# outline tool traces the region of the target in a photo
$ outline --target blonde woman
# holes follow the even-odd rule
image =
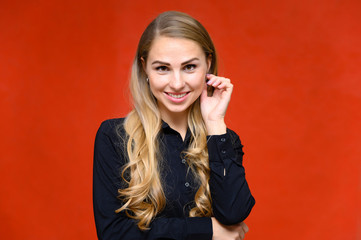
[[[217,76],[217,55],[212,41],[204,27],[195,19],[184,13],[171,11],[160,14],[146,29],[141,37],[132,69],[130,87],[134,102],[134,109],[123,119],[113,119],[102,122],[95,139],[93,190],[94,212],[98,239],[243,239],[248,227],[242,222],[249,214],[255,202],[245,179],[245,172],[242,165],[243,147],[237,135],[226,127],[224,119],[231,96],[233,87],[229,79]]]

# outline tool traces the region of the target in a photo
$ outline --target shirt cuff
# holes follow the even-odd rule
[[[236,153],[235,153],[231,139],[231,136],[227,129],[227,133],[220,135],[213,135],[207,136],[207,144],[209,157],[209,161],[212,162],[222,162],[226,159],[232,159],[235,157]]]
[[[205,217],[189,217],[191,218],[186,218],[186,223],[187,233],[188,233],[186,237],[187,240],[195,239],[202,240],[211,240],[213,235],[212,223],[211,218]]]

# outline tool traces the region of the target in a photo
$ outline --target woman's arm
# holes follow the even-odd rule
[[[219,222],[226,225],[230,225],[239,223],[246,219],[255,203],[255,199],[252,196],[245,177],[245,171],[242,162],[244,154],[242,150],[243,147],[237,134],[227,128],[227,134],[208,136],[208,146],[209,160],[211,172],[210,179],[210,185],[214,215]]]
[[[210,218],[163,218],[161,217],[157,218],[151,223],[150,230],[146,231],[140,231],[134,220],[126,217],[124,213],[115,214],[115,210],[121,206],[122,202],[117,198],[118,194],[118,190],[122,184],[122,180],[120,176],[120,168],[125,164],[120,147],[120,142],[115,132],[115,126],[121,123],[121,119],[114,119],[103,122],[96,135],[94,153],[93,178],[93,200],[94,214],[98,237],[100,239],[109,239],[113,240],[122,239],[135,239],[139,240],[144,239],[212,239],[212,223]]]
[[[224,119],[231,97],[233,89],[233,85],[229,79],[209,74],[206,76],[209,80],[205,86],[201,96],[201,109],[203,118],[209,135],[207,140],[209,157],[209,162],[211,170],[210,181],[210,185],[214,215],[222,224],[229,225],[240,223],[248,216],[255,202],[254,198],[251,194],[245,178],[245,171],[242,162],[243,156],[242,145],[237,134],[227,128]],[[215,90],[212,96],[207,95],[206,85],[214,86]]]

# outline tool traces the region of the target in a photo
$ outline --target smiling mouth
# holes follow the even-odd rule
[[[174,98],[179,99],[187,95],[189,93],[187,92],[178,94],[170,93],[165,93],[168,95]]]

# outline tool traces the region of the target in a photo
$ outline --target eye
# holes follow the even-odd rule
[[[194,64],[189,64],[185,66],[184,69],[189,72],[194,71],[196,67],[196,65]]]
[[[166,72],[168,69],[168,67],[166,66],[159,66],[155,68],[158,72]]]

